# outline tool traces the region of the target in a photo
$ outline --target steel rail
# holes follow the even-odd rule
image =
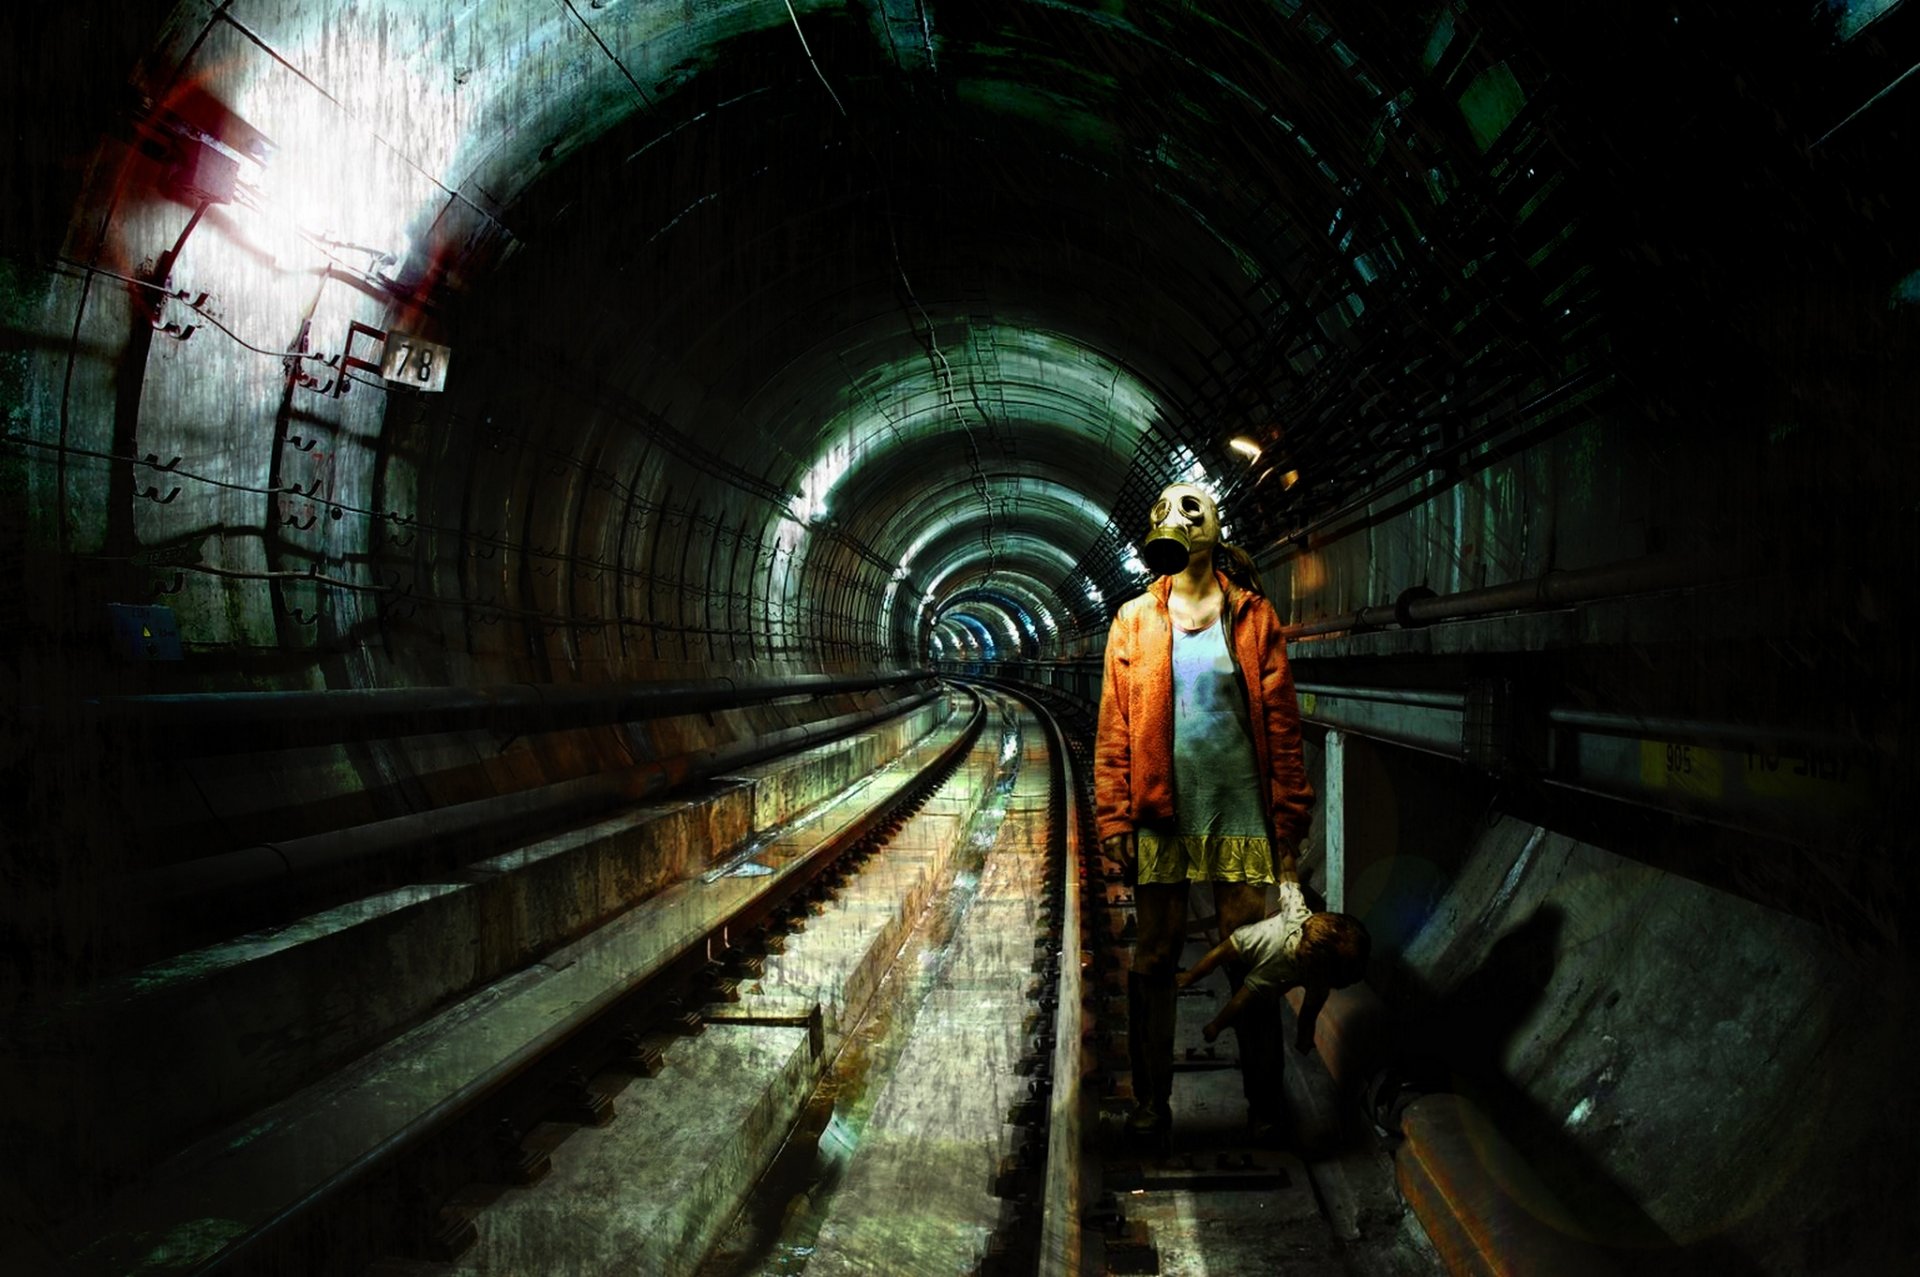
[[[513,1087],[559,1059],[587,1052],[586,1043],[623,1017],[636,1002],[652,998],[666,985],[693,978],[694,969],[706,965],[708,954],[761,925],[813,887],[844,856],[872,840],[946,781],[975,745],[986,720],[985,702],[971,691],[975,703],[967,722],[915,778],[824,842],[767,887],[723,917],[705,922],[701,933],[651,970],[635,972],[624,986],[582,1007],[568,1021],[547,1026],[537,1038],[506,1054],[482,1076],[476,1077],[345,1167],[331,1175],[192,1272],[194,1277],[224,1277],[272,1267],[272,1252],[279,1236],[346,1198],[356,1186],[374,1182],[379,1172],[464,1124],[492,1125],[486,1118]]]
[[[1050,834],[1061,880],[1059,930],[1053,976],[1056,998],[1051,1025],[1052,1046],[1046,1063],[1051,1086],[1047,1108],[1046,1158],[1042,1171],[1033,1271],[1036,1277],[1080,1277],[1090,1263],[1083,1223],[1089,1192],[1086,1140],[1094,1124],[1084,1080],[1089,1023],[1085,969],[1089,963],[1082,897],[1085,881],[1085,855],[1092,842],[1087,825],[1087,813],[1064,729],[1031,685],[985,676],[970,676],[954,680],[962,685],[977,684],[1020,701],[1040,722],[1049,747],[1053,815]]]
[[[1051,712],[1035,698],[1023,697],[1044,725],[1055,761],[1053,783],[1060,800],[1060,821],[1056,829],[1064,883],[1057,971],[1058,999],[1055,1010],[1052,1070],[1053,1084],[1037,1275],[1077,1277],[1085,1268],[1081,1219],[1089,1196],[1083,1145],[1089,1126],[1083,1082],[1086,1019],[1084,971],[1088,962],[1081,898],[1085,882],[1084,854],[1093,843],[1085,826],[1086,811],[1065,736]]]

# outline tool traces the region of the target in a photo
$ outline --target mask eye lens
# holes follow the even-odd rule
[[[1182,509],[1188,516],[1198,516],[1201,512],[1200,504],[1197,499],[1190,497],[1182,498]]]
[[[1151,517],[1155,523],[1162,522],[1170,511],[1170,504],[1163,498],[1154,505]]]

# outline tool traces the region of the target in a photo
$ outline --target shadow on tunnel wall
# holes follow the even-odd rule
[[[1548,1190],[1566,1207],[1591,1240],[1615,1253],[1623,1267],[1642,1273],[1743,1277],[1765,1271],[1757,1261],[1727,1239],[1711,1238],[1687,1244],[1676,1242],[1636,1202],[1629,1192],[1506,1072],[1503,1063],[1518,1034],[1549,997],[1567,918],[1560,906],[1547,902],[1498,937],[1482,963],[1445,989],[1436,988],[1395,958],[1392,980],[1396,995],[1397,1049],[1387,1077],[1375,1090],[1396,1123],[1399,1109],[1422,1093],[1454,1092],[1474,1102],[1517,1149]]]

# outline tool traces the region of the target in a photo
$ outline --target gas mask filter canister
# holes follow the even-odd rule
[[[1187,566],[1191,555],[1191,541],[1186,528],[1175,526],[1156,526],[1149,532],[1142,545],[1141,555],[1143,563],[1155,576],[1165,576],[1179,572]]]

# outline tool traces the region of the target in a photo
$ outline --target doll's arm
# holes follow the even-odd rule
[[[1254,988],[1248,984],[1243,982],[1241,986],[1231,997],[1219,1013],[1203,1027],[1203,1035],[1206,1041],[1212,1042],[1219,1036],[1220,1032],[1243,1012],[1256,995]]]
[[[1223,962],[1232,959],[1237,952],[1230,935],[1211,950],[1191,968],[1178,974],[1175,981],[1179,987],[1184,988],[1205,977]]]

